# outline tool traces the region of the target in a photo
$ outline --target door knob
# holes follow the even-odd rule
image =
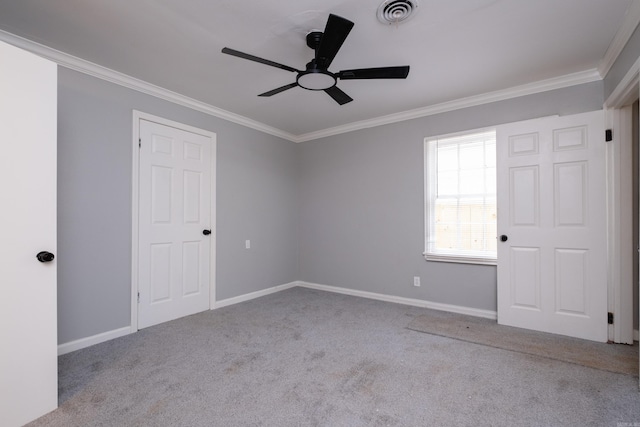
[[[506,242],[508,240],[508,236],[506,235],[502,235],[501,234],[500,239],[502,242]]]
[[[44,263],[53,261],[55,257],[52,253],[45,251],[40,251],[36,256],[36,257],[39,261]]]
[[[211,230],[204,229],[206,230],[203,230],[202,234],[206,236],[211,234]]]

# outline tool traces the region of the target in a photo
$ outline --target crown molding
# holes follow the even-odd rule
[[[562,76],[506,89],[451,101],[371,119],[309,133],[297,136],[295,142],[303,142],[354,131],[438,114],[451,111],[519,97],[533,94],[601,80],[600,73],[595,69]]]
[[[63,67],[89,75],[149,95],[219,118],[268,134],[298,143],[354,131],[418,118],[518,97],[595,81],[603,80],[597,69],[584,71],[511,88],[460,99],[393,114],[299,135],[293,134],[205,103],[96,64],[2,30],[0,30],[0,40],[48,59]]]
[[[636,29],[640,23],[640,2],[633,0],[626,13],[622,24],[619,28],[613,40],[609,46],[605,54],[598,67],[598,71],[603,79],[611,68]]]
[[[292,134],[237,114],[224,110],[152,84],[57,50],[2,30],[0,30],[0,40],[50,60],[63,67],[99,78],[142,93],[156,97],[188,108],[238,124],[253,129],[294,142],[297,138]]]
[[[640,58],[638,58],[610,95],[605,101],[603,109],[620,108],[631,103],[638,98],[638,88],[640,84]]]

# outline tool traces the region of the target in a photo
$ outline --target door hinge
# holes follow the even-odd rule
[[[609,129],[605,130],[605,141],[608,142],[612,141],[613,139],[612,133],[612,129]]]
[[[139,148],[141,148],[141,138],[139,138]]]
[[[608,312],[608,324],[614,324],[614,313],[610,312]]]
[[[137,303],[140,303],[140,294],[138,291],[137,296]]]

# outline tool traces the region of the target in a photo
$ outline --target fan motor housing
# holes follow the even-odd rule
[[[308,47],[314,50],[316,50],[318,47],[322,38],[323,34],[322,32],[318,31],[313,31],[309,33],[308,33],[306,37],[306,42]]]

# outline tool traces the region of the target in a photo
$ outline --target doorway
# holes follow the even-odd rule
[[[214,133],[139,112],[134,112],[133,212],[132,255],[132,329],[136,330],[210,309],[215,301],[215,181],[216,137]]]

